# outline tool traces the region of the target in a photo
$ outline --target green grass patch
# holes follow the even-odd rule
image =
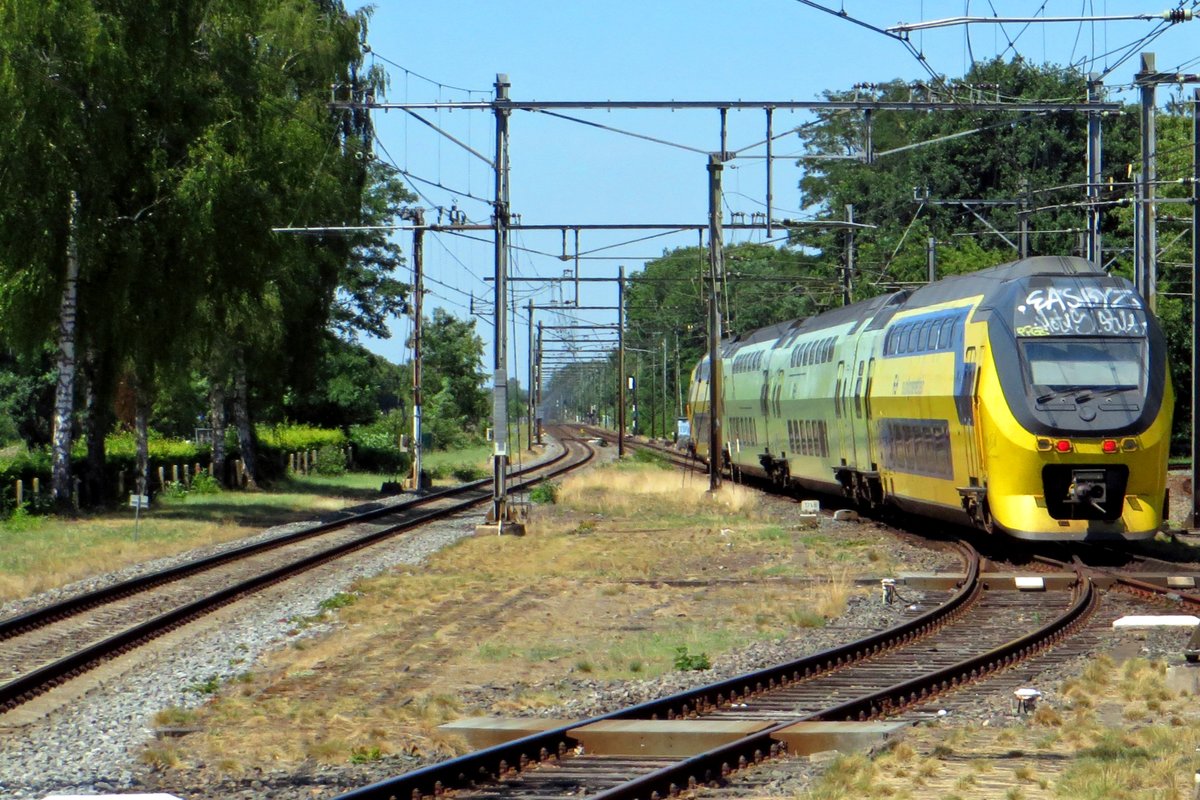
[[[792,533],[779,526],[768,526],[755,530],[753,535],[758,541],[773,542],[791,542]]]

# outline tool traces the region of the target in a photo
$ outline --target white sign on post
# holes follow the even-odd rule
[[[138,494],[130,493],[129,507],[136,509],[148,509],[150,506],[150,500],[149,496],[142,494]]]

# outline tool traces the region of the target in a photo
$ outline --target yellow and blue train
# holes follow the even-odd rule
[[[1166,472],[1174,400],[1163,334],[1131,283],[1078,258],[1041,256],[1026,259],[883,296],[722,341],[721,468],[731,474],[746,473],[814,491],[841,493],[868,507],[887,506],[1031,540],[1133,540],[1153,537],[1163,523],[1167,503]],[[694,368],[687,398],[693,446],[700,457],[709,457],[709,361],[706,357]]]

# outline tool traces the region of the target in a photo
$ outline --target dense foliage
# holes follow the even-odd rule
[[[145,471],[151,427],[186,436],[196,427],[235,428],[237,445],[254,477],[257,442],[253,419],[290,417],[343,427],[373,422],[378,413],[400,405],[405,375],[351,342],[359,333],[387,337],[386,318],[405,311],[406,286],[393,276],[401,261],[399,247],[380,230],[309,236],[276,233],[273,227],[295,225],[379,226],[413,198],[392,169],[372,157],[373,128],[366,110],[330,107],[330,86],[345,100],[384,90],[385,75],[363,63],[369,8],[351,12],[338,0],[233,0],[129,3],[116,0],[12,0],[0,7],[0,348],[0,443],[19,437],[30,446],[53,445],[55,493],[63,501],[75,436],[87,436],[85,473],[103,471],[106,434],[121,424],[135,431],[136,457]]]

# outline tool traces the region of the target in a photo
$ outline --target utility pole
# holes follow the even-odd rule
[[[534,407],[536,432],[538,445],[543,445],[542,430],[542,418],[541,414],[542,404],[542,364],[543,352],[542,323],[538,322],[536,352],[537,370],[534,379],[537,394]]]
[[[842,299],[843,305],[849,305],[851,301],[852,278],[855,262],[855,230],[853,226],[854,218],[854,207],[849,203],[846,207],[846,219],[850,226],[847,230],[847,238],[846,261],[843,274],[842,287]]]
[[[508,229],[510,220],[508,145],[508,123],[510,111],[504,104],[509,98],[510,83],[506,74],[498,74],[495,82],[496,102],[494,109],[496,119],[494,203],[494,350],[493,373],[493,459],[494,475],[493,502],[486,529],[494,525],[496,533],[524,534],[524,527],[508,519],[507,494],[507,464],[508,460],[507,429],[507,263]]]
[[[721,319],[719,311],[719,288],[723,273],[722,194],[721,176],[723,168],[722,155],[711,154],[709,158],[709,291],[708,304],[709,340],[708,344],[709,356],[709,492],[715,492],[721,488],[721,464],[723,453],[721,422],[721,386],[722,370],[720,349],[721,329]]]
[[[1198,407],[1200,399],[1200,328],[1197,323],[1200,318],[1200,90],[1194,90],[1193,121],[1194,152],[1192,188],[1193,212],[1192,231],[1193,245],[1192,328],[1192,360],[1191,381],[1192,399],[1191,408],[1192,504],[1189,527],[1196,527],[1200,522],[1200,481],[1200,411]]]
[[[1155,54],[1144,52],[1141,56],[1141,69],[1134,81],[1139,85],[1141,104],[1141,207],[1140,224],[1135,234],[1140,241],[1139,260],[1137,271],[1142,295],[1149,310],[1153,313],[1156,309],[1156,290],[1157,282],[1155,189],[1156,171],[1156,103]]]
[[[533,383],[534,379],[533,368],[533,299],[526,308],[529,313],[529,346],[528,350],[529,358],[529,383],[526,387],[526,417],[528,429],[525,434],[529,444],[529,450],[533,450]]]
[[[662,367],[662,411],[663,433],[664,439],[667,438],[668,424],[668,394],[667,387],[668,371],[667,364],[668,354],[666,337],[664,332],[662,340],[662,350],[663,354]]]
[[[1099,266],[1103,266],[1102,239],[1101,230],[1102,214],[1099,202],[1102,188],[1102,132],[1100,111],[1088,113],[1088,136],[1086,153],[1088,182],[1087,189],[1087,231],[1086,258]],[[1089,103],[1099,103],[1102,99],[1102,83],[1097,73],[1090,73],[1088,77],[1087,90]]]
[[[413,309],[414,319],[413,342],[414,351],[413,364],[413,448],[412,487],[414,491],[421,492],[425,487],[422,481],[423,454],[422,403],[422,383],[423,359],[422,340],[423,318],[423,255],[424,217],[422,209],[413,209],[412,216],[415,225],[413,233],[414,289]]]
[[[624,306],[625,296],[625,266],[621,264],[619,268],[618,289],[618,398],[617,420],[618,426],[618,458],[623,458],[625,449],[626,409],[626,401],[625,350],[624,346],[625,312]]]
[[[929,283],[934,283],[937,279],[937,243],[935,237],[929,237],[927,245],[927,278]]]

